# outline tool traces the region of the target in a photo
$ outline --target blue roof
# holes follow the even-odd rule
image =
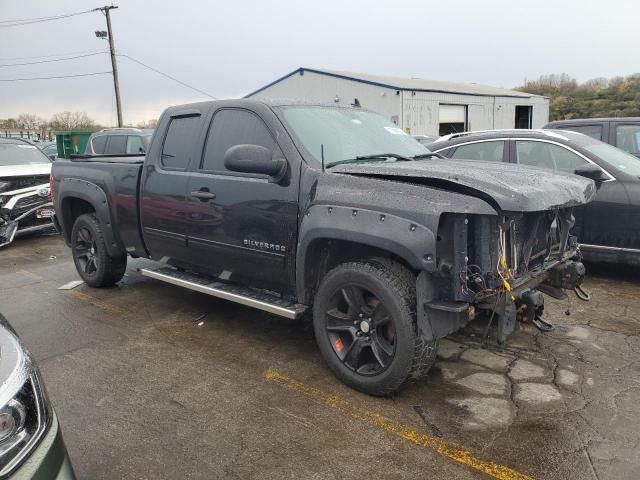
[[[428,80],[417,78],[405,78],[359,73],[301,67],[244,96],[249,98],[296,74],[303,75],[307,72],[328,76],[371,85],[403,91],[417,91],[479,96],[491,96],[529,98],[535,97],[542,98],[541,96],[519,91],[469,83],[458,83]]]

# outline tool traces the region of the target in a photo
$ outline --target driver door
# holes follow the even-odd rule
[[[282,156],[274,136],[265,123],[257,114],[249,110],[234,108],[220,108],[213,116],[200,163],[194,167],[190,175],[187,191],[188,248],[191,263],[223,279],[246,285],[282,292],[293,284],[291,276],[297,230],[297,182],[290,179],[295,173],[274,184],[269,176],[261,174],[247,174],[227,170],[224,165],[224,156],[227,150],[233,146],[247,144],[263,146],[272,152],[272,157]]]

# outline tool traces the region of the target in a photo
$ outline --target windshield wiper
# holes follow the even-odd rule
[[[436,157],[437,158],[447,158],[442,155],[438,153],[430,152],[428,153],[416,155],[411,158],[414,160],[418,160],[423,159]]]
[[[401,155],[393,153],[384,153],[380,154],[377,154],[360,156],[350,159],[341,160],[336,162],[331,163],[328,167],[332,167],[338,165],[350,163],[358,163],[370,160],[380,160],[385,161],[390,158],[393,158],[397,161],[412,161],[415,159]]]

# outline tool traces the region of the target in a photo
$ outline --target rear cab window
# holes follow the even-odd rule
[[[188,116],[180,116],[171,118],[163,144],[160,163],[166,169],[183,170],[187,168],[190,159],[190,155],[196,140],[199,130],[200,115],[190,115]]]

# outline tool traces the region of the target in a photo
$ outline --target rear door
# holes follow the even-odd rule
[[[192,263],[212,274],[220,275],[224,279],[248,285],[283,292],[292,286],[291,269],[288,260],[294,257],[288,253],[294,250],[297,228],[297,176],[300,168],[289,165],[290,176],[275,184],[266,175],[246,174],[230,171],[225,168],[223,159],[226,151],[235,145],[246,144],[260,145],[270,150],[273,158],[284,158],[273,131],[257,113],[248,109],[232,108],[219,108],[214,114],[206,138],[204,151],[199,163],[195,164],[188,185],[188,243]]]
[[[142,231],[145,243],[153,259],[167,258],[178,262],[185,262],[187,254],[186,247],[187,223],[185,211],[187,204],[186,192],[189,178],[188,167],[192,159],[197,157],[198,147],[198,136],[202,127],[201,114],[199,110],[191,110],[175,111],[163,119],[163,125],[159,126],[158,135],[162,137],[152,143],[143,171],[140,203]]]

